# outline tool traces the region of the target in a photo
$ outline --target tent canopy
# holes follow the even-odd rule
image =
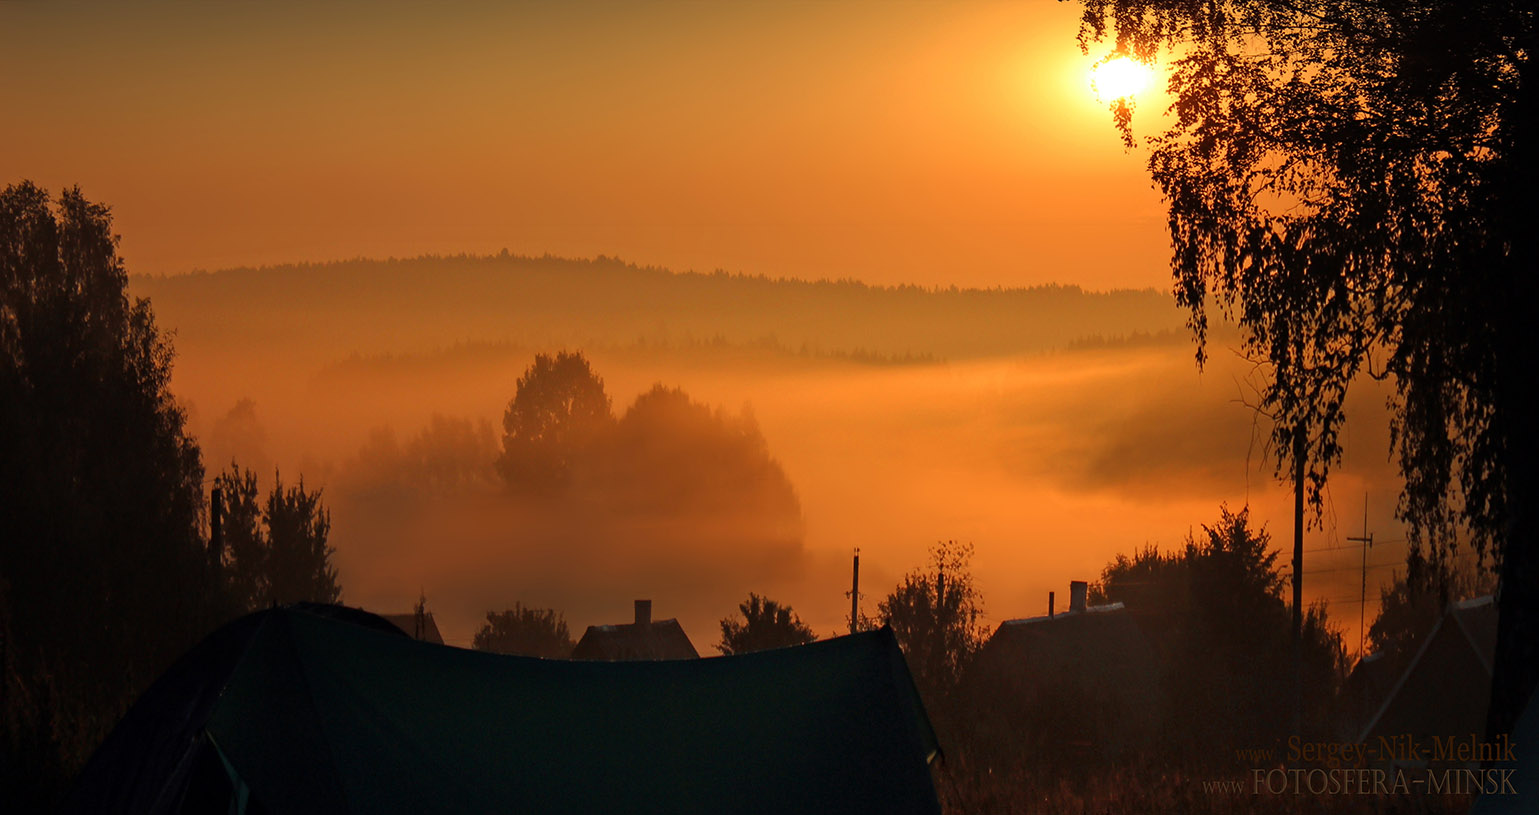
[[[317,605],[261,611],[225,626],[188,654],[136,704],[85,769],[65,810],[83,812],[225,812],[232,804],[249,812],[389,813],[394,812],[938,812],[927,763],[937,745],[894,637],[888,629],[774,651],[704,660],[649,662],[578,662],[503,656],[418,642],[376,626],[371,615]]]

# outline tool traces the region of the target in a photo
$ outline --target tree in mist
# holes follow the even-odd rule
[[[1386,4],[1362,0],[1184,3],[1149,0],[1084,0],[1080,44],[1113,36],[1117,51],[1146,59],[1166,50],[1175,55],[1170,83],[1174,114],[1150,141],[1150,173],[1168,203],[1177,299],[1189,309],[1202,360],[1209,307],[1221,307],[1245,328],[1245,349],[1272,373],[1261,404],[1275,419],[1274,439],[1282,471],[1305,458],[1316,506],[1330,466],[1339,460],[1346,391],[1359,370],[1395,380],[1392,434],[1405,484],[1398,511],[1431,562],[1452,556],[1461,536],[1499,565],[1502,583],[1489,731],[1508,732],[1539,681],[1539,381],[1539,338],[1532,326],[1539,297],[1539,239],[1531,214],[1539,209],[1539,124],[1532,57],[1538,21],[1528,3],[1421,0]],[[1115,117],[1131,147],[1131,111],[1122,103]]]
[[[735,615],[720,620],[722,634],[721,641],[716,647],[723,655],[733,655],[810,643],[818,637],[800,619],[789,606],[750,592],[749,598],[739,605],[740,619]]]
[[[751,524],[765,539],[792,540],[801,532],[800,502],[781,465],[771,456],[759,426],[747,409],[736,416],[693,400],[683,390],[658,384],[638,396],[618,420],[612,418],[601,380],[579,352],[539,356],[523,376],[505,419],[504,450],[496,466],[514,490],[534,490],[546,497],[563,497],[601,504],[620,517],[653,517],[697,529],[729,523],[741,528]]]
[[[217,476],[215,482],[225,497],[225,514],[223,521],[225,578],[235,599],[247,610],[299,602],[339,603],[341,592],[335,567],[330,562],[335,549],[329,546],[330,514],[321,501],[321,490],[307,491],[301,478],[299,485],[285,488],[279,475],[263,503],[258,500],[259,489],[256,474],[232,462],[230,468]]]
[[[173,352],[146,300],[131,300],[107,206],[88,201],[77,188],[64,191],[56,201],[28,181],[0,190],[0,539],[0,623],[4,624],[3,669],[0,677],[0,811],[45,810],[67,774],[74,771],[135,694],[226,612],[205,549],[203,471],[198,447],[185,430],[185,414],[169,390]]]
[[[1268,531],[1251,527],[1247,508],[1235,513],[1221,506],[1219,521],[1188,537],[1183,548],[1168,555],[1148,546],[1131,557],[1119,554],[1105,569],[1090,595],[1098,602],[1121,602],[1141,620],[1157,647],[1165,678],[1167,735],[1182,748],[1201,751],[1215,744],[1245,743],[1278,736],[1291,726],[1291,612],[1283,597],[1284,580],[1278,569]],[[1324,605],[1315,605],[1304,614],[1306,725],[1317,732],[1328,726],[1329,705],[1345,672],[1345,652],[1339,630],[1330,627]]]
[[[968,567],[974,547],[947,540],[931,547],[929,568],[916,570],[905,575],[901,583],[878,604],[878,616],[884,625],[891,626],[905,654],[916,683],[929,700],[939,700],[954,691],[963,673],[987,636],[979,621],[982,614],[982,597],[975,587]]]
[[[488,453],[496,451],[496,443],[490,423],[484,420],[478,422],[434,414],[424,428],[403,446],[403,462],[409,483],[414,489],[434,494],[452,494],[482,487],[495,479],[495,469],[488,464]]]
[[[767,443],[750,413],[734,417],[693,400],[683,390],[658,384],[637,397],[601,447],[593,468],[615,498],[640,507],[667,507],[675,511],[760,518],[796,518],[800,513],[799,499],[779,463],[769,455]]]
[[[496,488],[500,481],[494,461],[498,458],[498,445],[489,422],[434,414],[423,428],[401,443],[390,426],[374,428],[352,461],[344,468],[339,488],[343,493],[365,497],[397,506],[425,498],[479,493]]]
[[[538,354],[533,364],[517,382],[516,392],[504,415],[503,452],[497,463],[498,470],[509,485],[524,490],[546,490],[565,485],[571,476],[575,462],[598,435],[613,424],[609,398],[605,393],[603,383],[580,352],[563,352],[554,355]]]
[[[206,438],[199,438],[206,462],[221,462],[240,460],[259,472],[270,470],[273,464],[267,452],[267,434],[257,415],[256,402],[248,397],[242,397],[227,412],[215,420]]]
[[[489,652],[554,659],[568,659],[575,645],[563,615],[552,609],[526,608],[516,602],[513,608],[500,612],[487,612],[486,621],[474,636],[473,649]]]

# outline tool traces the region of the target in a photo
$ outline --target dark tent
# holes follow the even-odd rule
[[[84,769],[64,811],[158,813],[197,812],[351,813],[598,812],[939,812],[926,761],[936,743],[895,640],[889,629],[744,656],[685,661],[578,662],[495,655],[413,641],[372,615],[322,605],[260,611],[221,628],[184,657],[137,702]]]

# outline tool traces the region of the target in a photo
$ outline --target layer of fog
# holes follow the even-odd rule
[[[325,487],[346,601],[382,612],[404,612],[424,592],[449,641],[466,644],[484,612],[521,603],[561,609],[573,629],[628,620],[632,599],[651,598],[656,617],[678,617],[702,654],[718,639],[718,621],[752,590],[788,602],[823,636],[837,632],[848,613],[849,553],[861,549],[863,609],[870,614],[880,597],[940,539],[970,540],[990,622],[1043,612],[1048,590],[1063,592],[1071,579],[1094,579],[1111,556],[1149,544],[1178,546],[1189,530],[1216,519],[1220,503],[1249,506],[1279,547],[1291,545],[1291,493],[1273,477],[1264,421],[1243,403],[1250,366],[1218,346],[1206,371],[1198,373],[1190,346],[1178,332],[1151,342],[1060,342],[1059,348],[903,363],[844,354],[831,344],[817,355],[754,342],[602,344],[584,349],[618,409],[660,382],[731,415],[750,413],[800,501],[801,530],[764,532],[752,517],[615,517],[601,506],[533,509],[508,498],[489,469],[501,434],[501,416],[533,354],[563,346],[473,336],[459,345],[430,344],[415,351],[363,342],[346,333],[269,354],[271,339],[218,330],[217,314],[179,322],[185,310],[157,307],[163,322],[179,330],[175,390],[193,406],[192,427],[203,440],[211,469],[229,456]],[[1379,545],[1369,555],[1369,618],[1378,583],[1404,555],[1392,510],[1399,483],[1390,460],[1382,386],[1365,382],[1352,397],[1346,457],[1331,483],[1321,524],[1306,537],[1306,596],[1327,600],[1355,646],[1360,554],[1344,538],[1361,530],[1365,492]],[[377,488],[407,461],[457,461],[431,488],[412,489],[410,500],[382,500]],[[421,314],[420,320],[447,333],[456,315]],[[1167,324],[1128,329],[1180,332],[1179,314]],[[875,337],[864,348],[898,347],[898,339]]]

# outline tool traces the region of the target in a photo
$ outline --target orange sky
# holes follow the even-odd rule
[[[1164,220],[1138,154],[1126,154],[1086,84],[1087,59],[1076,50],[1076,5],[1038,2],[516,3],[0,4],[0,73],[14,80],[1,83],[0,182],[31,179],[53,190],[74,182],[113,208],[131,271],[159,273],[300,260],[495,251],[586,257],[601,253],[678,270],[722,268],[772,276],[851,277],[879,283],[979,286],[1074,282],[1093,288],[1167,286]]]
[[[1091,289],[1170,286],[1163,209],[1138,152],[1126,153],[1087,80],[1092,61],[1076,48],[1077,4],[1049,2],[627,2],[0,4],[0,184],[28,178],[53,191],[78,182],[89,198],[111,204],[131,272],[157,273],[343,258],[465,253],[619,257],[640,264],[778,276],[985,287],[1072,282]],[[1093,578],[1110,555],[1148,542],[1174,546],[1193,525],[1211,521],[1219,501],[1250,502],[1281,544],[1288,538],[1287,492],[1237,448],[1215,454],[1212,412],[1248,435],[1226,371],[1197,376],[1185,347],[1127,374],[1023,387],[1009,408],[1086,398],[1064,415],[1093,416],[1092,406],[1115,406],[1093,426],[1030,415],[972,426],[946,412],[988,408],[997,381],[1034,383],[1040,363],[986,362],[947,375],[978,377],[977,388],[903,374],[840,383],[855,417],[872,405],[933,405],[929,412],[892,408],[888,433],[873,440],[846,430],[824,389],[687,379],[678,383],[714,404],[755,404],[771,444],[803,496],[820,583],[796,602],[823,631],[837,624],[849,545],[866,545],[872,580],[893,580],[941,536],[977,540],[980,584],[993,600],[991,619],[1040,611],[1044,594],[1072,578]],[[1362,491],[1375,489],[1374,527],[1392,530],[1386,441],[1375,438],[1339,469],[1340,500],[1310,545],[1334,547],[1359,524]],[[255,395],[265,414],[282,420],[282,401],[254,390],[217,400],[197,387],[199,370],[220,370],[191,331],[179,334],[178,395],[202,403],[204,427],[237,397]],[[1085,449],[1167,427],[1194,428],[1151,447],[1106,448],[1103,459],[1166,463],[1137,474],[1041,469],[1038,447],[1088,462]],[[913,511],[894,514],[834,463],[869,461]],[[1350,566],[1336,564],[1310,595],[1340,601],[1352,591]],[[1168,468],[1183,454],[1209,455],[1222,480]],[[1177,379],[1188,384],[1168,405],[1150,396]],[[275,423],[275,436],[310,433],[293,419]],[[392,601],[405,609],[420,588],[412,581]],[[492,400],[461,411],[481,418],[502,403]],[[658,374],[637,371],[639,388]]]

